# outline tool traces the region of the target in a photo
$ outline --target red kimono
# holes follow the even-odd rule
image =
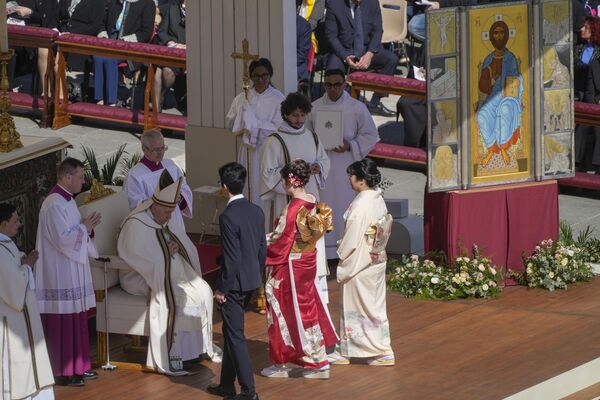
[[[317,264],[315,243],[331,225],[331,210],[323,203],[317,204],[300,199],[293,199],[282,212],[278,224],[269,241],[266,265],[272,268],[266,284],[268,330],[271,361],[275,364],[293,363],[308,368],[320,368],[328,365],[325,347],[335,345],[338,341],[337,335],[318,293],[315,283]]]

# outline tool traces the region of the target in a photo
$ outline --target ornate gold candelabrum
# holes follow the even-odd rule
[[[17,131],[12,116],[8,113],[11,103],[8,95],[9,83],[7,73],[7,64],[15,52],[11,49],[6,53],[0,53],[1,72],[0,83],[0,88],[1,92],[0,97],[0,152],[9,152],[15,149],[23,147],[23,145],[20,140],[20,135]]]

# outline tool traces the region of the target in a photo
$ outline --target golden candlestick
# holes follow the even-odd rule
[[[24,147],[20,140],[20,135],[17,131],[12,116],[8,113],[11,103],[8,94],[9,86],[9,82],[7,74],[7,64],[15,52],[10,48],[9,51],[5,53],[0,53],[1,72],[0,85],[1,94],[0,99],[0,152],[9,152],[15,149]]]
[[[250,60],[258,60],[260,56],[257,54],[249,54],[249,42],[245,37],[242,41],[242,53],[234,52],[231,55],[232,58],[237,59],[241,59],[243,62],[243,89],[247,100],[248,96],[248,91],[250,87],[250,79],[249,75],[248,64]]]

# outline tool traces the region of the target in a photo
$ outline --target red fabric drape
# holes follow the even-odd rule
[[[470,257],[473,244],[477,244],[484,255],[491,258],[494,264],[516,270],[523,270],[522,254],[530,255],[538,242],[548,238],[556,239],[558,234],[558,188],[556,180],[536,183],[522,183],[462,191],[455,191],[440,193],[425,193],[424,208],[424,222],[425,252],[443,250],[448,256],[449,260],[455,259],[465,249]]]

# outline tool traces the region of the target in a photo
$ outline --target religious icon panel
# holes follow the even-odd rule
[[[541,0],[534,3],[525,1],[452,8],[428,11],[426,15],[428,33],[432,39],[427,42],[428,134],[429,191],[439,191],[534,180],[559,178],[573,175],[574,133],[571,7],[569,0]]]
[[[526,3],[501,6],[471,7],[468,12],[469,50],[469,103],[471,107],[469,116],[470,134],[470,186],[532,179],[531,146],[532,137],[531,122],[532,107],[531,94],[529,8]]]

